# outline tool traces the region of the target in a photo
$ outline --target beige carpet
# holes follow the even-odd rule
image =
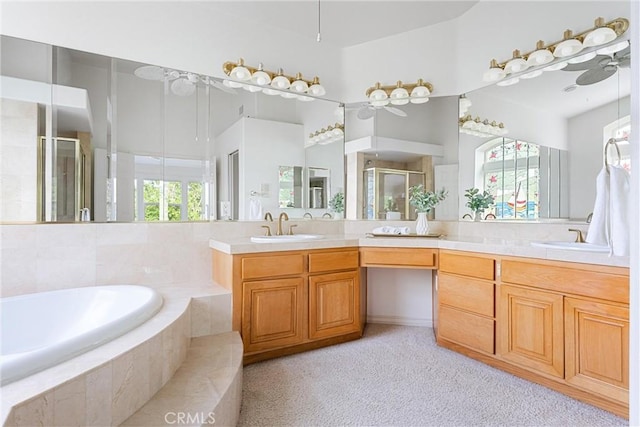
[[[239,426],[556,426],[620,426],[628,424],[626,420],[543,387],[515,377],[435,345],[432,328],[369,324],[361,340],[246,366],[244,370],[243,399]]]

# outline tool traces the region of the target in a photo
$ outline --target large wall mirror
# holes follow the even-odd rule
[[[235,89],[212,77],[2,36],[1,81],[2,89],[2,222],[69,222],[89,219],[99,221],[193,221],[218,219],[259,220],[268,211],[275,213],[285,208],[291,217],[301,217],[307,212],[320,217],[327,209],[327,200],[336,193],[344,191],[344,139],[336,134],[329,140],[315,141],[309,135],[321,130],[343,128],[343,110],[337,102],[308,98],[308,102],[267,95],[249,85]],[[291,169],[298,182],[290,187],[293,202],[282,204],[279,196],[285,192],[282,176],[283,167]]]
[[[496,198],[496,204],[491,212],[499,218],[510,219],[531,219],[560,218],[584,221],[592,211],[595,202],[596,176],[603,167],[605,142],[611,137],[618,137],[630,132],[630,87],[629,48],[614,54],[600,55],[591,61],[561,70],[546,72],[535,78],[523,79],[511,86],[489,86],[466,94],[472,105],[465,114],[490,121],[503,122],[509,133],[500,137],[479,137],[464,133],[460,133],[459,156],[459,191],[475,186],[492,192]],[[622,142],[620,146],[623,164],[628,165],[629,147]],[[465,206],[465,198],[460,199],[459,218],[471,212]],[[605,72],[601,63],[610,64]]]

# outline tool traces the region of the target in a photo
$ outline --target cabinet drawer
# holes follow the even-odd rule
[[[451,275],[444,273],[440,273],[438,279],[438,283],[439,303],[458,308],[478,314],[490,317],[494,317],[494,284],[491,282]]]
[[[405,268],[409,267],[420,268],[436,268],[436,250],[432,249],[414,248],[363,248],[360,250],[361,258],[361,266],[365,267],[370,266],[374,267],[376,266],[401,267]]]
[[[495,276],[495,260],[488,258],[478,257],[467,255],[456,255],[442,251],[440,254],[439,266],[439,270],[442,271],[466,276],[489,280],[494,280]]]
[[[502,282],[531,286],[563,293],[567,293],[597,298],[624,303],[629,303],[629,276],[585,269],[572,268],[535,262],[531,262],[508,260],[502,260]]]
[[[241,271],[243,279],[251,279],[292,275],[299,275],[304,273],[304,256],[301,252],[296,254],[276,255],[257,257],[247,257],[242,259]]]
[[[439,337],[487,353],[494,354],[494,320],[469,313],[445,306],[440,305],[439,309],[438,332]]]
[[[352,251],[338,251],[334,252],[312,253],[309,254],[309,272],[313,273],[352,269],[357,269],[359,265],[359,254],[357,250]]]

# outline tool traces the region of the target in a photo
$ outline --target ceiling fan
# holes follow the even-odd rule
[[[189,96],[195,92],[196,84],[199,82],[210,85],[224,92],[232,94],[237,94],[235,90],[222,84],[222,82],[208,76],[203,76],[198,74],[169,69],[153,65],[145,65],[134,70],[134,74],[138,77],[148,80],[159,81],[164,81],[165,77],[171,81],[171,91],[178,96]]]
[[[382,109],[387,111],[397,116],[402,117],[407,117],[407,113],[399,108],[387,105],[383,106],[375,106],[368,102],[360,103],[346,104],[345,107],[347,109],[358,109],[356,114],[358,118],[362,120],[366,120],[371,118],[376,115],[376,110]]]
[[[630,46],[625,47],[627,48],[613,54],[612,56],[600,54],[589,60],[581,63],[573,64],[568,64],[562,71],[585,71],[577,77],[576,84],[582,86],[591,85],[606,79],[612,76],[617,72],[619,67],[626,68],[630,68],[630,57],[631,55]]]

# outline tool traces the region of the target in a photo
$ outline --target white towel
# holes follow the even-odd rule
[[[374,229],[373,229],[372,233],[375,234],[383,234],[400,235],[404,235],[409,234],[411,228],[407,227],[398,227],[388,226],[384,226],[382,227],[378,227]]]
[[[261,220],[263,219],[262,214],[262,207],[261,202],[260,200],[256,198],[251,198],[249,204],[249,220]]]
[[[593,244],[610,246],[610,255],[623,256],[629,256],[630,252],[629,237],[629,207],[630,178],[627,171],[623,167],[610,165],[608,173],[604,167],[598,175],[596,182],[596,199],[592,218],[585,241]]]
[[[630,180],[629,173],[622,167],[617,165],[615,166],[610,166],[610,194],[609,198],[610,206],[610,210],[609,217],[611,221],[610,231],[611,230],[610,238],[612,254],[618,256],[630,256],[630,244],[629,240],[630,226],[629,218],[630,208],[629,200],[630,190]]]

